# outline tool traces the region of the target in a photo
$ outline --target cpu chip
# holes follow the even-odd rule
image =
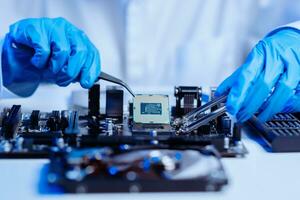
[[[150,124],[170,124],[169,105],[169,100],[168,95],[160,95],[142,94],[140,95],[136,95],[133,102],[133,120],[135,123]]]

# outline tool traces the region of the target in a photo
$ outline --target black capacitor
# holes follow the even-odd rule
[[[60,126],[62,131],[64,131],[68,126],[68,122],[69,114],[67,110],[63,110],[62,112],[61,110],[61,117]]]
[[[3,119],[2,123],[2,127],[1,131],[2,135],[6,140],[14,138],[18,130],[18,126],[20,122],[21,118],[21,106],[19,105],[13,105],[12,107],[7,114]]]
[[[93,117],[88,118],[89,134],[92,135],[96,135],[100,133],[101,131],[100,122],[95,116],[91,116]]]
[[[60,127],[60,122],[61,120],[60,115],[60,111],[56,110],[55,110],[53,111],[52,112],[52,116],[55,120],[56,123],[58,127],[59,130]]]
[[[38,129],[40,118],[40,111],[38,110],[33,110],[30,116],[30,128],[33,129]]]
[[[51,131],[57,131],[61,130],[61,125],[60,112],[56,110],[55,110],[53,111],[52,111],[51,115],[48,119],[47,122],[47,126],[50,130]]]
[[[119,89],[115,87],[111,88],[107,88],[106,93],[106,117],[118,119],[118,121],[122,121],[123,117],[123,99],[124,93],[122,89]]]
[[[236,141],[240,141],[241,139],[241,124],[239,124],[235,123],[233,127],[233,140]]]
[[[49,131],[57,131],[57,125],[54,117],[49,117],[46,123],[48,128],[51,130]]]
[[[230,117],[229,117],[225,115],[221,117],[221,132],[224,133],[230,133],[231,129],[231,121]]]
[[[96,117],[100,116],[100,85],[98,84],[96,84],[92,86],[93,87],[89,89],[88,98],[88,115],[91,116],[96,116]]]

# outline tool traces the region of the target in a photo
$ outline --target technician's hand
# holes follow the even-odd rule
[[[8,88],[12,85],[22,83],[38,82],[43,79],[52,79],[60,86],[66,86],[73,82],[79,81],[83,88],[90,88],[100,74],[100,59],[98,51],[85,34],[69,22],[62,18],[42,18],[38,19],[24,19],[10,26],[9,33],[6,35],[3,48],[2,60],[3,82]]]
[[[250,53],[247,58],[245,63],[219,86],[217,90],[217,95],[228,93],[227,104],[226,102],[227,111],[236,117],[238,121],[243,122],[249,119],[254,113],[258,113],[258,117],[261,121],[265,121],[269,119],[275,114],[279,112],[293,112],[300,111],[300,88],[299,84],[300,78],[300,32],[290,28],[281,30],[265,38],[258,43]]]

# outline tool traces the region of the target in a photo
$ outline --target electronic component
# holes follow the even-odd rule
[[[93,148],[74,150],[70,150],[64,153],[58,153],[54,152],[54,156],[52,157],[48,174],[48,183],[61,186],[65,192],[78,193],[105,192],[147,192],[170,191],[219,191],[227,182],[227,178],[218,156],[213,148],[208,147],[201,149],[193,149],[183,150],[179,148],[161,149],[163,148],[145,148],[131,149],[128,145],[125,149],[122,145],[119,149],[106,148]]]
[[[109,118],[114,118],[118,120],[120,122],[122,122],[123,116],[123,95],[124,97],[123,91],[122,89],[114,87],[107,87],[106,92],[106,117]]]
[[[134,123],[153,124],[170,124],[169,104],[169,100],[167,95],[136,95],[133,102],[133,119]]]
[[[7,140],[15,138],[17,131],[18,130],[21,118],[21,106],[19,105],[13,105],[10,110],[6,113],[2,120],[2,130],[1,128],[2,137]]]
[[[192,111],[196,108],[201,106],[202,87],[182,86],[178,86],[180,87],[175,87],[174,91],[174,95],[176,99],[175,116],[176,117],[181,117],[186,114]]]
[[[58,111],[52,111],[51,115],[48,119],[46,123],[47,123],[47,127],[51,130],[49,131],[59,131],[61,130],[60,123],[60,112]]]
[[[259,134],[264,140],[272,152],[300,152],[300,120],[297,114],[279,113],[281,114],[276,114],[273,118],[265,123],[260,122],[257,117],[254,116],[246,123],[252,127],[253,133]]]
[[[33,110],[30,117],[30,128],[33,129],[38,129],[39,125],[40,117],[40,111],[38,110]]]
[[[88,114],[91,118],[91,116],[99,117],[100,115],[100,85],[98,84],[96,84],[92,86],[93,87],[89,89],[88,98]]]
[[[220,122],[219,121],[220,125],[221,132],[226,133],[230,133],[231,129],[231,124],[232,122],[229,116],[225,115],[223,115],[222,117],[221,115]]]
[[[69,126],[69,111],[67,110],[63,110],[62,112],[61,110],[61,114],[60,127],[61,129],[64,133],[65,129]]]
[[[169,104],[169,100],[167,95],[136,95],[133,101],[133,121],[132,132],[135,134],[143,134],[150,135],[164,134],[168,134],[172,133],[170,122]]]
[[[65,133],[68,134],[78,134],[80,130],[79,129],[78,124],[79,119],[78,112],[76,111],[70,111],[68,117],[69,115],[68,126],[65,130]]]

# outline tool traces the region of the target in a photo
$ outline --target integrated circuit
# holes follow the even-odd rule
[[[133,104],[133,119],[134,123],[153,124],[170,124],[170,120],[169,101],[169,97],[166,95],[154,95],[150,94],[144,95],[145,94],[141,95],[137,95],[134,97]]]

